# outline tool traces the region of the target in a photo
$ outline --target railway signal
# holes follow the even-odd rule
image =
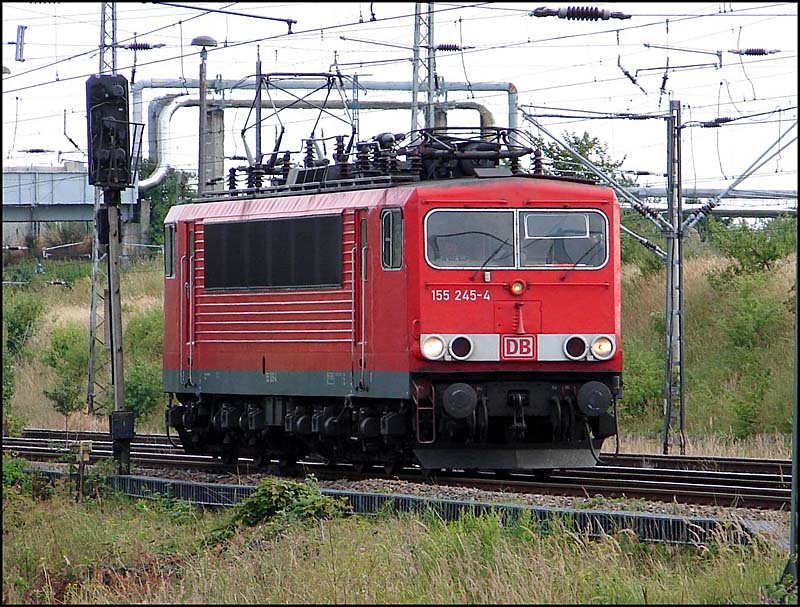
[[[128,118],[128,82],[124,76],[116,74],[91,75],[86,82],[88,143],[89,149],[89,183],[96,186],[113,189],[125,189],[131,185],[130,140],[130,124]]]
[[[122,325],[119,279],[119,253],[121,237],[121,230],[119,209],[122,190],[131,186],[133,177],[128,99],[128,82],[124,76],[115,73],[92,75],[86,81],[87,127],[89,154],[88,178],[90,184],[103,189],[103,207],[98,209],[96,215],[96,229],[98,244],[105,244],[108,249],[108,291],[110,338],[109,350],[111,355],[111,378],[114,389],[114,410],[110,416],[110,431],[114,444],[114,454],[119,473],[128,473],[130,465],[130,442],[133,435],[134,413],[124,409],[124,397]]]

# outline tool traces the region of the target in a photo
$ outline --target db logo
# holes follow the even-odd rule
[[[502,338],[502,359],[531,359],[535,358],[535,339],[533,335],[504,335]]]

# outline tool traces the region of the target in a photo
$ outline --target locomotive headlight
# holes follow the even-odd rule
[[[435,335],[431,335],[424,338],[421,345],[422,354],[427,358],[431,360],[435,360],[439,359],[444,355],[446,346],[444,340],[440,337]]]
[[[598,336],[592,341],[591,348],[591,352],[594,357],[600,360],[607,360],[614,354],[614,345],[611,339],[606,336]]]
[[[511,283],[509,287],[511,294],[517,296],[521,295],[524,291],[526,287],[526,283],[522,280],[518,280]]]

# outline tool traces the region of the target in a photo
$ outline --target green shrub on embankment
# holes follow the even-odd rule
[[[83,261],[64,262],[45,260],[43,273],[35,273],[32,260],[4,268],[4,276],[19,278],[22,284],[3,286],[3,302],[4,346],[10,354],[4,358],[3,391],[3,411],[4,427],[18,429],[24,426],[60,428],[64,426],[64,418],[54,406],[62,411],[70,410],[70,428],[107,429],[107,414],[113,406],[110,391],[96,390],[96,416],[85,414],[88,366],[91,266]],[[163,431],[163,409],[167,401],[162,389],[161,363],[163,266],[160,258],[123,266],[121,281],[125,376],[126,382],[126,405],[137,413],[137,430]],[[102,365],[105,355],[102,348],[97,348],[95,370],[100,385],[109,384]]]
[[[747,225],[728,227],[712,221],[706,231],[704,243],[684,259],[684,401],[687,431],[695,434],[718,433],[741,439],[756,433],[791,432],[794,373],[794,323],[796,220],[779,218],[756,228]],[[624,397],[620,408],[623,430],[650,433],[660,431],[663,412],[665,341],[665,271],[644,273],[629,265],[623,273],[623,307]]]

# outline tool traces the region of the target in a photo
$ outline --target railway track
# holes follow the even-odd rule
[[[347,465],[329,466],[316,462],[303,462],[299,469],[304,473],[312,472],[320,479],[398,478],[404,480],[512,493],[549,494],[589,497],[621,498],[775,510],[788,509],[791,497],[791,462],[787,460],[763,460],[732,458],[652,455],[648,454],[600,454],[604,464],[594,468],[557,470],[544,479],[534,474],[514,473],[507,474],[452,472],[423,475],[419,469],[407,469],[388,477],[379,468],[359,474]],[[264,473],[266,468],[258,468],[244,457],[237,466],[227,466],[211,456],[187,455],[170,444],[165,434],[144,434],[136,436],[131,446],[131,462],[142,468],[176,468],[221,473]],[[28,429],[21,438],[3,437],[3,449],[32,460],[68,460],[72,454],[62,431]],[[92,440],[90,463],[113,457],[109,434],[102,432],[78,432],[68,435],[71,445],[81,440]]]

